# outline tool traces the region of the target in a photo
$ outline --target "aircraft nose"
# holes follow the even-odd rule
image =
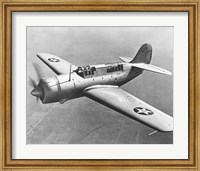
[[[34,96],[39,97],[43,97],[43,92],[41,88],[39,87],[37,87],[31,91],[31,94]]]

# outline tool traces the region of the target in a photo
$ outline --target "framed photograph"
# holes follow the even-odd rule
[[[195,1],[189,1],[180,2],[172,1],[154,2],[150,0],[141,2],[131,1],[118,2],[112,1],[97,2],[93,1],[45,1],[27,2],[15,0],[1,2],[1,34],[2,38],[1,45],[1,98],[1,119],[2,123],[1,136],[2,170],[20,170],[75,169],[113,169],[143,169],[148,170],[161,169],[193,169],[198,170],[199,138],[197,113],[199,100],[198,81],[198,56],[199,50],[198,41],[199,35],[197,34],[199,23],[197,19],[199,2]]]

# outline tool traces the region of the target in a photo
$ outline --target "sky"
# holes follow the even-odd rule
[[[29,85],[29,78],[34,79],[38,82],[36,73],[33,67],[33,63],[37,63],[41,69],[42,77],[49,77],[55,75],[45,64],[36,57],[36,53],[49,53],[60,57],[77,66],[81,66],[93,64],[99,64],[119,61],[118,56],[127,56],[134,57],[142,44],[147,43],[151,43],[153,51],[151,64],[155,65],[173,72],[174,36],[174,32],[173,27],[27,27],[27,109],[26,118],[27,138],[27,144],[120,144],[169,144],[173,143],[173,133],[157,133],[150,136],[145,136],[149,133],[154,131],[152,129],[120,114],[96,102],[85,97],[68,101],[63,104],[56,103],[52,104],[43,104],[35,99],[30,93],[33,88]],[[149,104],[170,115],[173,116],[173,76],[167,76],[145,71],[143,74],[122,86],[121,88]]]

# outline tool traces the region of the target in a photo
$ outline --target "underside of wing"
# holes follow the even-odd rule
[[[54,55],[43,53],[36,54],[38,55],[36,56],[40,59],[51,69],[58,75],[64,74],[68,74],[73,70],[77,68],[77,67],[62,59]]]
[[[137,98],[125,91],[115,86],[103,86],[99,85],[101,86],[93,86],[89,87],[84,90],[86,96],[106,106],[127,116],[128,117],[138,121],[156,130],[161,131],[173,131],[173,118],[170,116],[157,109]]]

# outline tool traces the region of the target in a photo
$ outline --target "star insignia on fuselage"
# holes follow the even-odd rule
[[[51,62],[59,62],[60,60],[56,58],[49,58],[48,60]]]
[[[134,111],[138,114],[145,115],[153,115],[153,112],[151,110],[141,107],[137,107],[135,109],[134,107]]]

